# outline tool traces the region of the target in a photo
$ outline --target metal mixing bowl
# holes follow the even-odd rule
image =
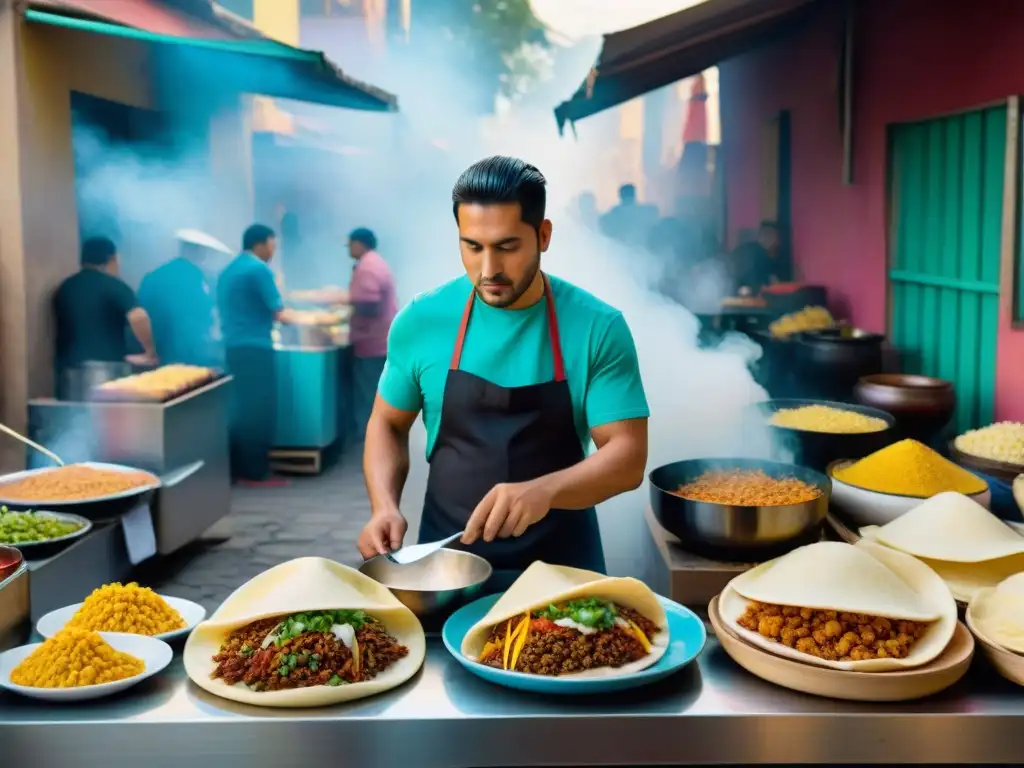
[[[479,596],[484,584],[492,576],[492,567],[485,559],[467,552],[445,548],[432,555],[408,565],[400,565],[380,556],[366,561],[358,568],[361,572],[385,586],[405,605],[420,617],[434,615],[441,612],[451,612]]]
[[[649,474],[650,501],[655,517],[664,528],[678,537],[683,548],[696,554],[726,562],[756,562],[773,558],[803,544],[817,541],[827,512],[832,483],[825,475],[805,467],[752,459],[696,459],[678,462],[657,468]],[[738,506],[688,500],[673,493],[682,485],[694,481],[707,471],[762,470],[771,477],[797,479],[822,490],[818,498],[798,504],[777,506]]]

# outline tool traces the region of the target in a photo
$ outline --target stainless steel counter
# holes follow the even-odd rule
[[[745,673],[711,640],[699,662],[659,685],[606,697],[556,698],[519,693],[487,684],[463,670],[436,639],[429,639],[426,667],[409,684],[379,697],[322,710],[271,710],[242,706],[210,696],[187,682],[178,657],[169,671],[118,698],[61,707],[39,704],[0,693],[0,746],[19,768],[91,764],[101,759],[106,768],[159,768],[186,764],[224,768],[313,764],[383,768],[461,768],[493,766],[563,766],[878,762],[1024,763],[1024,691],[994,676],[979,660],[967,679],[937,698],[905,704],[863,705],[812,698],[771,686]]]

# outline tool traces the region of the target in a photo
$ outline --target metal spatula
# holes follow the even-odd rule
[[[464,532],[463,531],[438,541],[402,547],[395,551],[384,555],[388,560],[399,565],[408,565],[428,557],[451,543],[461,538]]]

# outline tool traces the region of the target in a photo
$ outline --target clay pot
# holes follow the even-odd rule
[[[909,374],[876,374],[861,378],[854,390],[855,398],[862,404],[887,411],[896,418],[897,427],[903,437],[911,438],[929,445],[938,433],[947,425],[956,407],[957,399],[954,386],[951,382],[935,378]]]

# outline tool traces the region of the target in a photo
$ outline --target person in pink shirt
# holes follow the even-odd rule
[[[348,244],[350,255],[355,261],[349,287],[349,300],[353,308],[350,324],[350,340],[353,356],[353,395],[352,400],[357,439],[362,439],[373,405],[379,380],[384,368],[387,351],[387,338],[392,323],[397,313],[396,287],[393,275],[387,263],[376,250],[377,240],[373,232],[365,228],[358,228],[349,235]]]

